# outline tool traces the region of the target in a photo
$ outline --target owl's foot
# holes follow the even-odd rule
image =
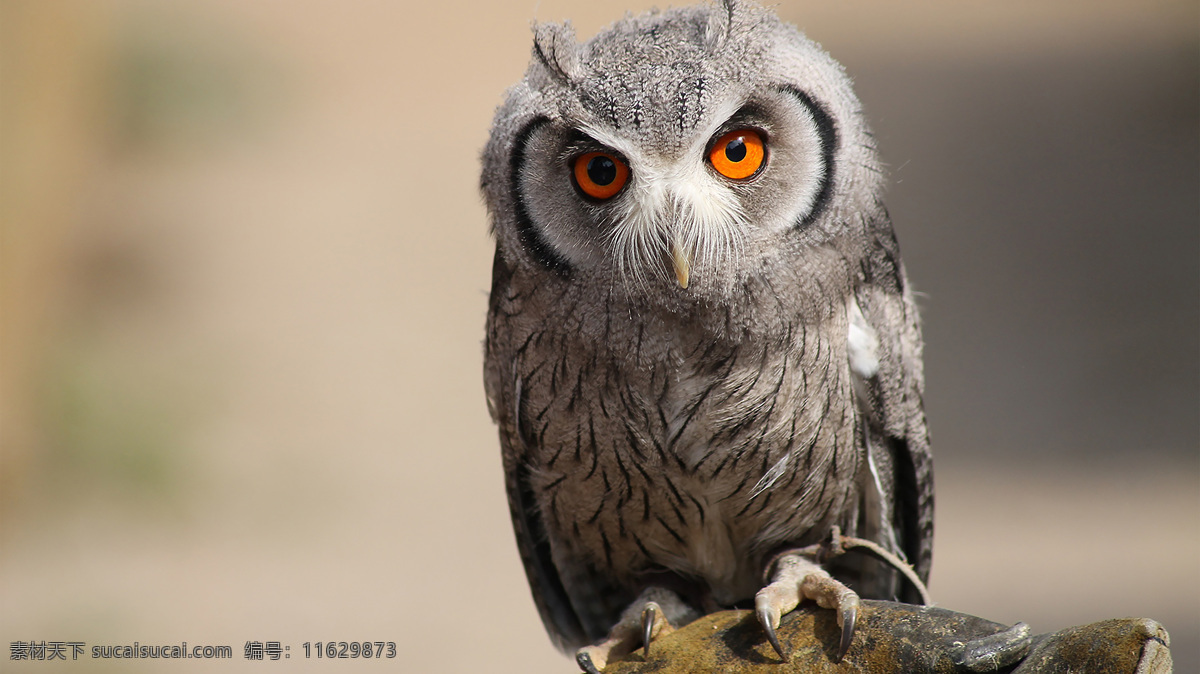
[[[827,572],[799,551],[791,551],[778,556],[772,564],[771,582],[757,593],[755,600],[756,614],[765,631],[769,641],[781,658],[788,660],[775,632],[779,625],[782,615],[789,613],[804,599],[811,599],[824,608],[833,608],[837,610],[837,621],[842,630],[839,648],[835,662],[840,662],[848,650],[852,640],[860,600],[856,593],[835,579]]]
[[[620,620],[610,631],[608,638],[598,643],[581,648],[576,653],[576,660],[583,671],[589,674],[600,674],[609,662],[633,652],[639,645],[643,647],[645,655],[649,655],[651,642],[674,631],[677,627],[690,622],[697,617],[697,613],[675,594],[662,588],[654,587],[646,589],[623,613]]]
[[[639,644],[643,645],[645,654],[649,656],[650,644],[653,639],[676,630],[665,617],[661,608],[656,602],[650,601],[642,607],[640,622],[623,620],[612,628],[609,637],[602,642],[579,649],[576,654],[577,662],[583,671],[589,674],[599,674],[606,666],[609,660],[619,658],[634,651]]]

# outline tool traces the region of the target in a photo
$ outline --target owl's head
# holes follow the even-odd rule
[[[568,25],[536,25],[532,61],[522,81],[512,88],[497,113],[485,153],[482,184],[500,251],[510,265],[565,282],[603,284],[634,296],[711,303],[728,299],[748,279],[803,257],[805,250],[835,241],[860,226],[855,215],[877,204],[882,182],[871,139],[845,72],[824,50],[768,11],[755,5],[727,0],[719,6],[701,5],[626,17],[580,46]]]

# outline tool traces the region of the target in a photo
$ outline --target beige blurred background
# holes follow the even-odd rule
[[[232,645],[235,668],[255,671],[570,672],[574,664],[552,649],[536,615],[510,532],[496,438],[481,393],[481,343],[492,248],[477,187],[478,155],[505,87],[519,79],[529,56],[529,20],[573,19],[582,37],[647,2],[608,3],[556,0],[453,2],[0,0],[0,302],[0,639],[4,671],[214,671],[212,661],[10,663],[6,645],[19,640]],[[1126,614],[1154,617],[1170,629],[1178,671],[1200,671],[1200,16],[1193,0],[846,2],[783,2],[778,9],[846,64],[873,119],[893,178],[889,201],[912,280],[924,294],[929,414],[938,464],[937,536],[931,590],[941,605],[1004,622],[1026,621],[1039,632]],[[343,664],[304,658],[301,643],[331,640],[395,641],[398,660]],[[248,639],[290,644],[288,663],[246,663],[241,648]]]

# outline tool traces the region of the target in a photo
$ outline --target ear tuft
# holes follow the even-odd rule
[[[705,47],[710,52],[714,52],[720,48],[728,38],[732,24],[736,4],[736,0],[721,0],[721,2],[710,11],[705,34]]]
[[[574,29],[568,21],[561,24],[551,23],[538,23],[533,26],[534,36],[533,53],[554,78],[568,85],[580,76],[581,67]]]

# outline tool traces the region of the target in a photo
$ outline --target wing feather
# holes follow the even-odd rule
[[[890,484],[884,486],[892,498],[891,518],[901,552],[913,566],[922,580],[927,582],[932,561],[933,517],[934,500],[932,458],[923,404],[924,379],[921,361],[922,339],[916,308],[905,274],[892,228],[885,214],[869,228],[873,243],[865,256],[854,303],[876,338],[877,369],[872,376],[865,377],[857,390],[867,418],[867,436],[883,446],[874,449],[887,452],[887,461],[890,465]],[[907,588],[900,599],[917,602],[915,589]]]

